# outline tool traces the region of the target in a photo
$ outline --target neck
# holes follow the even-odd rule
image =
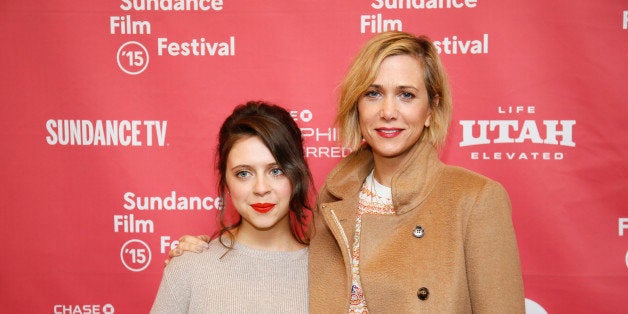
[[[400,160],[400,158],[391,158],[374,155],[374,176],[377,181],[381,184],[390,188],[393,175],[396,173],[404,162],[404,160]]]
[[[238,229],[235,238],[237,242],[252,248],[270,251],[294,251],[304,248],[305,246],[297,241],[293,236],[290,229],[289,221],[287,219],[268,229],[259,229],[252,225],[244,221]]]
[[[413,154],[412,152],[417,149],[420,143],[415,143],[415,145],[407,151],[400,155],[392,157],[387,157],[383,156],[373,153],[374,163],[374,176],[377,181],[384,186],[391,187],[392,178],[401,168],[406,162]]]

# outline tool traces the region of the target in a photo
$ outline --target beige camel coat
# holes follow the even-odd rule
[[[369,310],[373,313],[524,313],[524,294],[517,247],[511,216],[511,205],[507,194],[499,183],[464,169],[445,165],[439,161],[436,150],[429,144],[417,144],[412,150],[410,159],[392,179],[392,192],[395,215],[386,216],[364,215],[362,219],[360,270],[361,280]],[[315,216],[315,234],[310,244],[309,276],[310,309],[312,313],[347,313],[351,285],[350,266],[351,247],[355,226],[355,213],[358,206],[358,190],[373,167],[373,158],[370,150],[362,149],[345,158],[329,175],[319,194]]]

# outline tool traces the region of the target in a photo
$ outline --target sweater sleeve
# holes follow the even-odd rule
[[[479,192],[468,218],[465,243],[466,268],[472,308],[474,313],[525,313],[524,302],[523,285],[517,246],[511,215],[511,203],[505,190],[499,183],[489,180]]]
[[[152,314],[187,313],[188,310],[191,290],[189,283],[190,282],[186,277],[189,273],[185,268],[185,263],[182,263],[185,258],[183,256],[172,260],[166,267],[154,302],[150,312]]]

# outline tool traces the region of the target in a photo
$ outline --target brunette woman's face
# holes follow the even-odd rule
[[[246,224],[258,230],[267,230],[275,228],[286,228],[290,233],[289,206],[292,190],[291,183],[269,150],[258,136],[250,136],[238,140],[233,146],[227,157],[226,183],[233,205],[241,216],[243,228]]]
[[[416,58],[408,55],[396,55],[385,58],[381,64],[374,81],[358,101],[359,123],[362,136],[372,149],[375,157],[394,158],[403,161],[411,147],[415,145],[419,140],[424,127],[429,127],[431,116],[428,96],[423,77],[423,67]]]

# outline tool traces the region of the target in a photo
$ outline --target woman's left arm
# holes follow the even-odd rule
[[[468,218],[465,242],[465,249],[466,269],[469,286],[472,309],[474,313],[525,313],[523,284],[517,245],[511,214],[511,205],[506,191],[500,184],[494,181],[489,181],[478,194]]]

